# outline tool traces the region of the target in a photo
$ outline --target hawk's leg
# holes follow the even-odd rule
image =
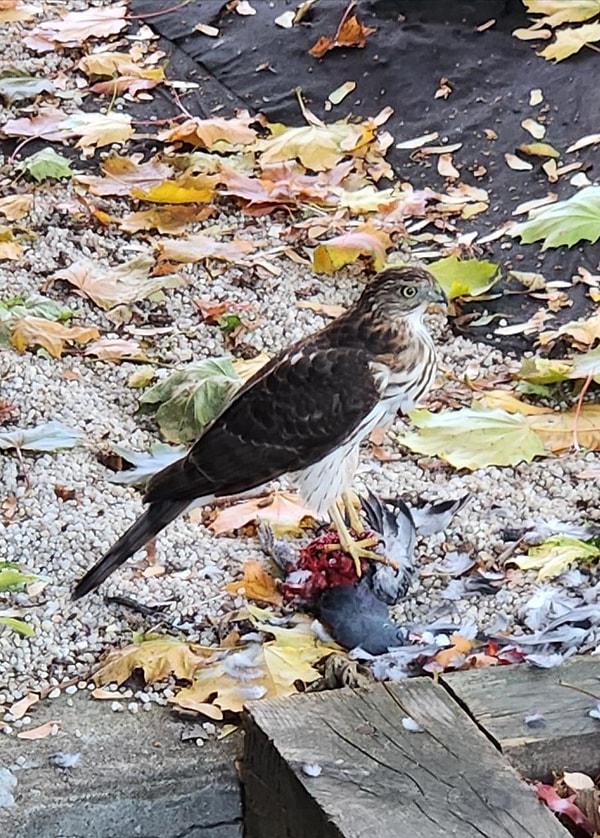
[[[343,493],[342,497],[347,516],[348,521],[351,529],[358,533],[362,532],[364,528],[357,510],[354,500],[355,496],[352,492],[348,491]]]
[[[359,541],[355,541],[347,527],[342,514],[338,508],[337,504],[333,504],[329,511],[330,518],[339,536],[339,544],[330,544],[325,547],[325,551],[332,551],[340,548],[353,558],[358,578],[362,575],[361,558],[378,561],[389,564],[389,560],[372,550],[367,549],[375,546],[378,542],[378,538],[373,536]],[[362,531],[362,525],[359,520],[358,532]]]

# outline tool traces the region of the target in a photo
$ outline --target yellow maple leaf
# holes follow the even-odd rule
[[[86,113],[80,112],[69,116],[59,124],[58,128],[69,132],[74,136],[80,137],[75,147],[82,149],[88,155],[93,153],[94,148],[98,148],[116,143],[124,143],[133,135],[134,131],[131,122],[131,116],[124,113],[112,112],[107,114],[99,113]]]
[[[543,49],[539,54],[547,60],[551,60],[558,62],[576,53],[588,44],[600,41],[600,22],[595,22],[575,28],[571,27],[557,31],[555,41]]]
[[[163,680],[172,674],[176,679],[192,681],[195,672],[215,655],[215,650],[169,637],[156,637],[143,638],[121,649],[110,652],[103,661],[93,677],[95,683],[100,686],[110,683],[121,684],[129,678],[136,669],[142,669],[146,683],[150,683]]]
[[[591,18],[600,13],[600,0],[524,0],[528,13],[544,15],[546,16],[536,22],[536,27],[545,25],[556,27],[568,22],[573,23],[580,22]]]
[[[58,322],[36,317],[25,317],[16,321],[11,331],[10,338],[11,343],[19,352],[23,352],[30,346],[41,346],[53,357],[60,358],[64,350],[65,344],[79,343],[83,344],[98,338],[100,334],[96,328],[76,327],[70,327]]]
[[[367,223],[358,227],[354,230],[334,237],[318,245],[313,252],[312,265],[314,271],[318,273],[332,274],[341,268],[356,261],[361,255],[371,259],[374,270],[380,270],[386,262],[386,251],[391,245],[391,239],[388,234]]]
[[[329,125],[312,125],[291,128],[281,125],[268,125],[274,136],[259,141],[258,146],[261,151],[261,166],[274,163],[297,159],[307,168],[317,172],[333,169],[342,158],[365,152],[375,136],[376,123],[372,120],[359,124],[340,122]]]
[[[218,176],[202,175],[185,175],[175,180],[166,180],[152,187],[147,191],[135,188],[131,190],[132,197],[155,203],[166,204],[202,203],[210,201],[214,197]]]

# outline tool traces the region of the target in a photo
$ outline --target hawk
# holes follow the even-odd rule
[[[345,502],[350,526],[358,535],[364,530],[348,494],[358,462],[359,445],[375,428],[389,426],[398,412],[406,413],[428,393],[436,376],[435,344],[422,319],[426,308],[431,302],[445,302],[445,296],[430,273],[414,267],[391,267],[374,276],[357,301],[342,315],[317,332],[284,349],[248,380],[194,443],[187,455],[150,478],[144,498],[149,507],[76,585],[73,598],[79,598],[96,588],[117,568],[186,509],[255,490],[285,474],[295,482],[303,503],[321,517],[327,512],[339,535],[341,548],[352,556],[360,576],[360,558],[383,558],[369,549],[377,540],[354,541],[338,505],[339,498]]]

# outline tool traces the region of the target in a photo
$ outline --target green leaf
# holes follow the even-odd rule
[[[41,92],[54,92],[55,87],[49,80],[42,78],[37,78],[30,76],[25,72],[19,70],[13,67],[8,67],[0,71],[0,95],[8,102],[19,100],[36,98]]]
[[[17,429],[13,431],[0,431],[0,450],[14,448],[29,451],[53,452],[62,449],[69,449],[81,444],[83,436],[80,432],[62,425],[58,422],[53,421],[28,429]]]
[[[127,462],[132,464],[134,468],[115,473],[110,479],[113,483],[129,485],[145,484],[150,477],[185,455],[187,448],[183,446],[172,446],[161,443],[152,444],[149,452],[145,453],[136,452],[121,446],[113,445],[113,450]]]
[[[195,362],[172,374],[142,395],[139,408],[141,412],[154,414],[163,435],[169,442],[184,443],[194,440],[215,417],[244,380],[236,373],[231,359],[226,357]]]
[[[73,176],[69,160],[64,156],[59,154],[51,147],[47,147],[27,158],[19,164],[19,169],[26,172],[38,182],[51,178],[55,179],[70,178]]]
[[[567,360],[552,360],[543,358],[535,357],[522,359],[520,368],[517,374],[518,378],[537,385],[545,385],[558,383],[569,379],[573,366],[571,361]]]
[[[577,356],[573,360],[573,367],[569,377],[575,379],[592,377],[595,383],[600,384],[600,347]]]
[[[537,580],[553,579],[568,569],[571,565],[580,561],[589,562],[600,556],[600,548],[592,544],[568,536],[556,535],[548,539],[540,545],[530,548],[527,556],[515,558],[514,562],[521,570],[538,570]]]
[[[511,414],[503,410],[480,408],[463,408],[456,411],[443,411],[436,414],[426,410],[414,410],[409,413],[409,417],[418,430],[399,437],[398,442],[413,451],[430,456],[439,456],[457,469],[465,468],[473,470],[490,465],[507,466],[529,461],[545,452],[543,442],[529,426],[526,417],[521,414]]]
[[[31,637],[35,635],[33,628],[28,623],[16,618],[0,616],[0,625],[5,625],[14,631],[24,636]]]
[[[72,318],[76,312],[52,299],[39,295],[34,295],[26,299],[15,298],[0,300],[0,322],[11,319],[17,320],[26,317],[36,317],[63,322]]]
[[[0,592],[21,588],[37,579],[36,575],[27,574],[22,571],[17,564],[10,562],[2,562],[0,565]]]
[[[563,245],[570,247],[583,240],[595,243],[600,237],[600,186],[587,186],[567,200],[556,202],[532,211],[528,220],[514,226],[508,231],[510,236],[519,237],[525,245],[543,239],[542,250]]]
[[[455,256],[449,256],[429,264],[428,269],[438,281],[449,300],[462,296],[477,296],[489,290],[500,278],[497,265],[489,261],[469,260],[460,260]]]

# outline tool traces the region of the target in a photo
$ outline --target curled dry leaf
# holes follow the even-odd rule
[[[299,503],[298,495],[284,491],[275,491],[266,497],[256,498],[231,505],[219,511],[216,517],[210,525],[210,529],[216,535],[233,532],[260,520],[268,523],[275,534],[279,536],[300,533],[304,524],[313,524],[313,512]]]
[[[367,257],[372,263],[374,270],[380,270],[386,262],[386,253],[391,244],[391,238],[387,233],[368,223],[356,228],[350,232],[339,235],[318,245],[313,252],[312,263],[313,270],[318,273],[332,274],[341,268],[356,261],[360,257]]]
[[[103,176],[99,177],[92,175],[77,175],[77,182],[85,185],[90,193],[99,196],[119,196],[130,195],[133,188],[147,191],[171,177],[173,173],[173,169],[155,157],[145,162],[139,162],[139,156],[128,157],[118,156],[111,156],[102,163]]]
[[[208,119],[192,118],[175,127],[159,133],[159,139],[165,142],[185,142],[197,148],[203,148],[210,151],[220,147],[241,147],[252,145],[257,139],[257,132],[250,126],[257,122],[257,118],[246,114],[233,118],[213,117]]]
[[[243,576],[241,580],[227,584],[226,589],[229,594],[236,595],[242,592],[250,600],[277,605],[282,605],[282,595],[277,589],[275,579],[268,573],[260,562],[256,560],[250,560],[244,563],[242,570]]]
[[[84,344],[100,337],[97,328],[85,327],[70,327],[54,321],[36,317],[25,317],[16,321],[13,326],[10,335],[11,344],[20,352],[24,352],[27,348],[35,346],[42,347],[54,358],[60,358],[65,350],[65,345]]]
[[[364,48],[367,37],[377,30],[374,28],[366,27],[360,23],[356,15],[351,15],[344,20],[336,33],[333,37],[321,36],[309,51],[310,55],[316,58],[321,58],[329,51],[337,47],[349,47]]]
[[[124,360],[145,362],[149,359],[137,340],[127,339],[121,339],[101,338],[87,347],[84,354],[88,356],[97,358],[98,360],[119,362]]]

